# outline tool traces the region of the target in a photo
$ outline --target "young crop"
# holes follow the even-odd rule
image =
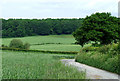
[[[68,57],[66,56],[71,57],[67,55],[53,54],[52,55],[48,53],[43,54],[43,53],[27,52],[22,52],[18,51],[20,52],[10,51],[3,51],[3,58],[2,62],[3,72],[3,79],[85,79],[85,72],[79,72],[77,69],[70,66],[66,66],[62,63],[59,61],[60,60],[53,57],[53,56],[64,57]]]

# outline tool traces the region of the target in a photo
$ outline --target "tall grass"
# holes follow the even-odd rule
[[[107,45],[96,48],[95,47],[83,48],[78,55],[77,55],[75,60],[78,62],[86,64],[92,66],[102,69],[112,72],[120,74],[119,72],[120,66],[119,68],[119,63],[120,65],[118,57],[120,57],[120,54],[118,52],[118,46],[117,44],[113,44],[111,45]],[[86,51],[87,50],[89,51]]]
[[[2,61],[3,75],[3,79],[85,79],[85,74],[84,72],[80,72],[75,68],[68,66],[66,66],[59,61],[59,59],[56,59],[52,56],[56,56],[56,54],[52,55],[48,54],[37,53],[23,52],[7,51],[3,51],[2,55],[3,55],[2,59],[3,63]],[[58,56],[60,56],[59,54]]]
[[[92,66],[102,69],[112,72],[120,74],[119,73],[119,70],[118,72],[119,69],[118,61],[119,62],[118,56],[120,55],[116,55],[111,57],[111,55],[106,54],[102,54],[98,52],[89,52],[85,53],[81,53],[76,57],[75,61],[78,62]]]

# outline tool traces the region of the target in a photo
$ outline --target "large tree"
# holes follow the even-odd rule
[[[117,18],[113,16],[112,17],[110,13],[96,13],[94,14],[90,15],[92,16],[87,16],[83,21],[83,22],[82,26],[77,29],[73,34],[73,35],[75,38],[78,44],[82,45],[82,46],[90,41],[95,41],[93,42],[97,43],[99,42],[101,44],[108,44],[114,41],[119,40],[120,40],[120,36],[119,31],[120,33],[120,28],[118,26],[118,18]]]

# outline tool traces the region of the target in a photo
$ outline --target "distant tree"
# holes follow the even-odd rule
[[[15,48],[19,48],[23,49],[23,42],[19,39],[13,39],[10,43],[9,47]]]
[[[56,35],[65,34],[72,34],[72,32],[76,30],[80,25],[81,27],[82,20],[84,19],[53,19],[50,18],[46,19],[7,19],[9,20],[2,19],[2,37],[21,37],[28,36],[39,35],[43,35],[58,34]]]
[[[18,26],[16,27],[16,31],[14,31],[15,33],[15,37],[22,37],[26,36],[24,27]]]
[[[108,44],[112,42],[113,41],[120,40],[120,36],[119,31],[120,33],[120,28],[118,26],[118,18],[111,16],[111,14],[109,13],[97,13],[93,14],[91,16],[87,16],[83,21],[83,22],[82,26],[77,29],[73,34],[73,35],[75,38],[78,44],[82,45],[83,46],[84,44],[89,42],[90,41],[94,41],[95,43],[100,42],[100,44]]]

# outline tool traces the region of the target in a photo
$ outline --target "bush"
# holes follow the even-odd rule
[[[103,54],[105,54],[109,52],[111,48],[111,47],[110,43],[109,45],[105,45],[98,48],[97,51],[98,51]]]
[[[23,49],[23,42],[19,39],[13,39],[10,43],[9,47],[14,48],[19,48]]]
[[[117,55],[111,58],[108,58],[105,62],[103,66],[105,70],[110,70],[112,72],[118,73],[119,75],[119,70],[118,72],[119,67],[118,63],[119,61],[118,60],[118,56]]]
[[[97,51],[103,54],[116,55],[118,54],[118,44],[112,43],[114,44],[105,45],[98,48]]]
[[[27,51],[30,47],[30,44],[29,43],[25,43],[23,47],[23,49],[27,49]]]
[[[95,51],[99,48],[97,47],[85,47],[81,50],[85,52],[91,51]]]
[[[1,47],[5,47],[4,43],[3,45],[2,43]]]
[[[120,43],[119,41],[118,48],[118,52],[120,55]]]
[[[120,54],[120,45],[114,43],[112,44],[104,45],[100,47],[94,47],[90,46],[82,48],[80,51],[86,52],[93,51],[97,51],[103,54],[106,54],[117,55],[119,51]]]
[[[120,55],[120,41],[119,44],[115,44],[115,43],[107,45],[106,45],[99,47],[95,48],[97,47],[86,47],[81,50],[83,51],[80,51],[79,55],[76,56],[75,61],[78,62],[92,66],[102,69],[113,72],[120,74],[118,70],[120,69],[119,65],[120,63],[118,59],[118,55],[120,57],[119,53]]]
[[[115,55],[111,57],[109,54],[102,54],[98,52],[94,51],[92,52],[82,52],[77,55],[75,59],[76,62],[78,62],[89,65],[90,66],[96,67],[102,69],[112,72],[120,74],[118,70],[120,69],[118,68],[120,68],[118,64],[119,63],[118,56],[120,55]]]
[[[114,44],[114,42],[111,46],[111,48],[109,52],[109,54],[113,55],[117,55],[118,53],[118,44]]]
[[[9,47],[7,46],[3,44],[2,43],[1,47]]]

